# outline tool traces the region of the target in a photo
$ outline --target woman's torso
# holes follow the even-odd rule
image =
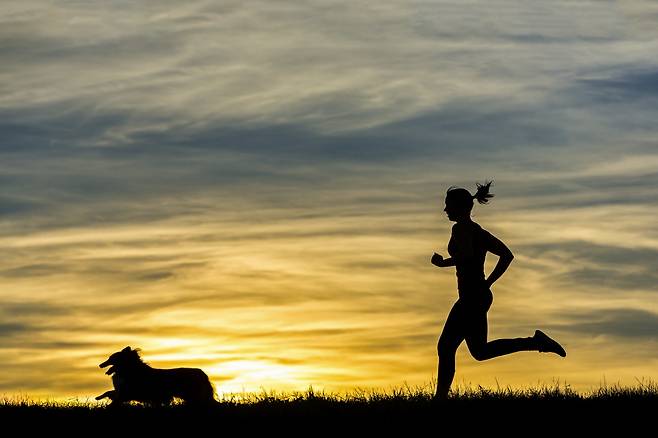
[[[489,290],[484,284],[485,277],[484,270],[484,266],[487,250],[486,239],[491,235],[478,224],[474,222],[460,224],[463,234],[468,233],[471,237],[472,246],[471,251],[471,256],[457,259],[455,264],[456,268],[457,284],[460,298],[473,298],[490,294]],[[448,245],[448,252],[452,258],[462,251],[457,247],[458,243],[453,234]]]

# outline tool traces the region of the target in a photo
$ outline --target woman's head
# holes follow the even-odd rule
[[[473,199],[475,199],[481,204],[486,204],[494,195],[488,192],[493,181],[490,181],[483,185],[476,183],[477,190],[475,195],[471,195],[469,191],[463,188],[452,186],[447,190],[445,201],[445,206],[444,210],[447,214],[450,221],[457,221],[466,218],[470,218],[470,214],[474,204]]]

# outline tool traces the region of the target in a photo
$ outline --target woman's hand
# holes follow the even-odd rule
[[[442,255],[435,253],[434,252],[431,258],[431,263],[436,266],[440,267],[444,267],[444,260]]]

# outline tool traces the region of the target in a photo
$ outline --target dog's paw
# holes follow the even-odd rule
[[[106,392],[100,395],[95,398],[97,400],[101,400],[105,398],[109,398],[112,400],[114,400],[116,395],[116,391],[114,390],[109,390],[111,391],[106,391]]]

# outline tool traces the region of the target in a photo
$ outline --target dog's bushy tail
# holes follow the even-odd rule
[[[212,400],[211,405],[212,405],[216,406],[220,404],[219,400],[217,398],[217,393],[216,388],[212,381],[208,377],[208,382],[211,389],[210,399]]]

